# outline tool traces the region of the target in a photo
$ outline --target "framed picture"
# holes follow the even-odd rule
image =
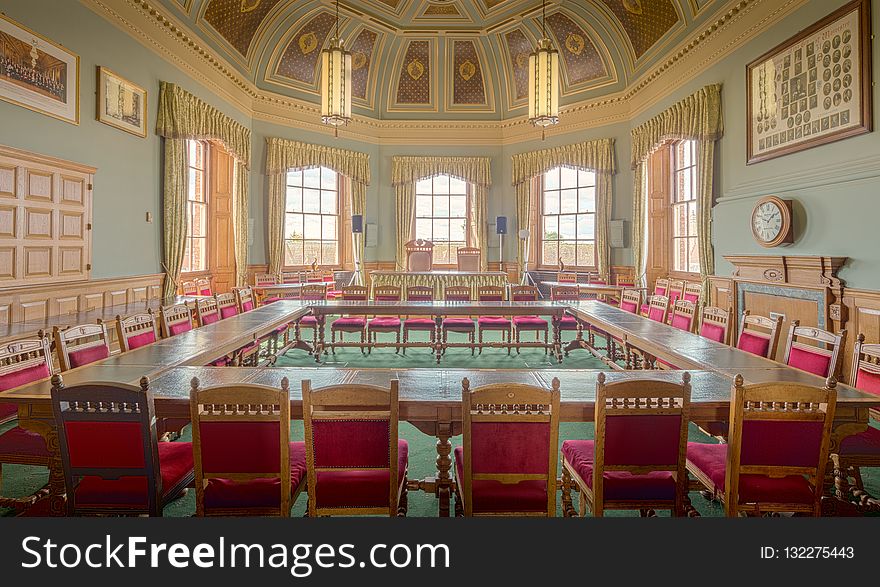
[[[870,0],[856,0],[845,5],[747,65],[747,165],[872,131],[872,88]]]
[[[0,99],[75,124],[79,124],[79,57],[61,46],[12,20],[0,13]]]
[[[146,137],[147,131],[147,94],[146,90],[122,78],[107,68],[99,66],[97,70],[97,120],[101,122],[141,137]]]

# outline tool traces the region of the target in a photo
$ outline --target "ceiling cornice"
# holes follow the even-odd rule
[[[555,136],[613,124],[629,122],[656,104],[804,4],[808,0],[730,0],[714,12],[700,30],[669,50],[661,61],[633,81],[624,90],[562,107],[560,124],[549,131]],[[306,101],[261,89],[240,74],[234,65],[206,46],[190,28],[153,0],[79,0],[85,5],[121,29],[239,110],[242,114],[255,120],[331,135],[334,129],[320,123],[318,106]],[[434,144],[507,145],[535,139],[537,132],[522,116],[503,120],[388,120],[355,115],[351,124],[339,130],[341,135],[352,140],[373,144]]]

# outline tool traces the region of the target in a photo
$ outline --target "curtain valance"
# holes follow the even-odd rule
[[[352,182],[369,185],[371,181],[370,163],[369,155],[354,151],[320,145],[311,144],[279,138],[269,137],[267,143],[266,175],[285,173],[290,169],[304,168],[324,166],[332,169],[348,177]]]
[[[414,183],[425,178],[442,174],[446,174],[480,186],[488,186],[492,184],[490,159],[486,157],[443,157],[395,156],[392,160],[393,164],[392,175],[392,185],[396,186],[407,183]]]
[[[597,173],[607,173],[614,174],[616,171],[614,159],[614,139],[609,138],[590,141],[535,151],[517,154],[512,157],[513,172],[512,177],[512,185],[516,186],[561,165],[593,170]]]

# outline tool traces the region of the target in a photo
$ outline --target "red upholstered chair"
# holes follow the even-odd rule
[[[406,354],[406,350],[407,346],[426,346],[433,349],[436,342],[436,324],[432,316],[416,316],[414,317],[408,317],[404,319],[402,328],[403,336],[403,354]],[[407,301],[412,302],[434,302],[434,290],[432,286],[423,286],[417,285],[407,287],[406,296]],[[417,332],[425,332],[429,333],[429,342],[413,343],[408,342],[409,333],[414,331]]]
[[[53,328],[53,334],[59,367],[62,372],[108,358],[110,354],[109,341],[105,325],[100,323],[72,326],[62,330],[57,326]]]
[[[331,325],[331,350],[335,355],[335,349],[337,345],[336,339],[337,331],[339,334],[340,343],[345,343],[344,338],[344,333],[355,333],[360,335],[359,346],[363,355],[365,353],[366,339],[366,329],[367,321],[365,316],[359,315],[348,315],[337,318]],[[341,287],[340,294],[342,299],[348,301],[362,301],[364,302],[368,300],[368,287],[359,285],[350,285]]]
[[[388,388],[351,384],[312,389],[310,380],[301,381],[306,450],[309,501],[308,508],[309,516],[352,515],[405,515],[407,508],[406,483],[408,463],[408,443],[398,438],[398,380],[392,379]]]
[[[218,322],[221,320],[217,302],[214,297],[205,297],[196,300],[196,314],[199,327],[200,326],[204,326]]]
[[[555,286],[551,287],[550,296],[552,301],[560,301],[577,302],[579,299],[579,288],[574,284],[573,286]],[[570,331],[577,332],[579,336],[582,331],[582,325],[575,317],[569,314],[566,314],[558,320],[558,327],[560,332]],[[567,357],[569,351],[565,351]],[[554,316],[553,320],[557,320]]]
[[[250,287],[244,287],[240,288],[235,288],[234,291],[237,300],[239,313],[244,313],[252,310],[256,308],[256,303],[254,298],[253,291]]]
[[[206,278],[199,278],[195,280],[195,284],[198,291],[198,295],[203,296],[213,296],[213,293],[211,284],[210,279]]]
[[[281,284],[289,284],[300,283],[302,280],[302,276],[300,272],[282,272],[281,277]]]
[[[695,282],[686,282],[684,288],[681,299],[691,302],[697,306],[699,306],[702,289],[702,284]]]
[[[254,274],[254,286],[261,286],[274,285],[278,283],[278,277],[272,274],[265,273],[261,274]]]
[[[120,347],[121,352],[127,352],[153,343],[158,340],[158,324],[150,308],[146,313],[135,314],[124,318],[118,314],[116,317],[116,323],[117,337]]]
[[[258,366],[259,362],[259,357],[260,345],[258,341],[254,341],[238,350],[227,357],[226,365],[231,366]],[[238,305],[235,293],[222,293],[215,296],[218,314],[221,320],[224,320],[239,314]],[[220,360],[216,366],[220,366]]]
[[[290,405],[289,382],[285,376],[279,389],[260,385],[236,384],[199,389],[199,379],[192,379],[190,393],[197,516],[274,516],[289,517],[292,504],[305,485],[306,469],[305,443],[290,441]]]
[[[421,239],[417,239],[406,242],[404,246],[406,253],[406,270],[412,272],[426,272],[433,270],[433,254],[434,244],[430,241]]]
[[[688,332],[692,332],[694,327],[695,320],[696,308],[694,303],[683,299],[679,299],[674,304],[671,312],[670,325],[681,330]]]
[[[371,352],[372,348],[377,342],[377,334],[382,333],[395,334],[396,340],[395,352],[400,352],[400,336],[401,320],[399,316],[395,315],[379,315],[368,320],[367,328],[368,342],[368,352]],[[382,285],[384,286],[374,286],[373,291],[373,295],[374,301],[381,302],[401,302],[401,288],[397,286]]]
[[[65,387],[61,375],[54,375],[51,394],[67,491],[67,513],[72,516],[87,515],[140,515],[161,516],[163,506],[181,496],[193,480],[193,459],[191,442],[158,442],[153,396],[146,377],[141,378],[140,387],[122,384],[90,383]]]
[[[512,338],[512,325],[511,321],[508,317],[495,315],[481,315],[477,317],[478,331],[478,347],[481,355],[484,346],[483,337],[483,333],[487,331],[498,331],[502,333],[502,344],[507,346],[508,355],[510,354]],[[499,302],[504,301],[504,288],[500,286],[483,285],[478,287],[477,296],[478,302]]]
[[[164,339],[189,331],[193,329],[193,324],[192,313],[189,307],[183,304],[177,304],[179,305],[163,306],[159,308],[159,315],[160,331]]]
[[[482,253],[480,249],[476,247],[458,247],[456,254],[458,271],[467,272],[481,272],[481,259]]]
[[[651,320],[663,323],[666,322],[670,301],[666,296],[655,295],[651,297],[648,306],[648,312],[647,317]]]
[[[869,425],[866,431],[843,438],[837,452],[831,456],[837,471],[853,476],[857,490],[864,491],[864,485],[861,474],[861,467],[880,468],[880,429]],[[851,372],[852,385],[861,391],[880,396],[880,344],[865,344],[865,336],[859,333],[853,352],[853,360]],[[875,412],[871,414],[876,420],[878,416]]]
[[[652,293],[648,296],[644,304],[640,306],[640,314],[647,317],[649,308],[649,302],[651,297],[655,295],[665,296],[668,297],[670,289],[670,280],[666,278],[657,278],[655,281],[655,285]]]
[[[475,340],[476,325],[474,321],[471,317],[459,316],[444,317],[441,324],[441,329],[442,343],[444,350],[449,346],[448,339],[448,333],[452,332],[465,334],[469,335],[467,344],[470,348],[473,356],[476,347]],[[459,286],[446,286],[444,289],[444,299],[448,302],[467,302],[471,301],[471,286],[461,285]]]
[[[560,399],[559,380],[554,377],[551,389],[521,384],[491,384],[471,389],[469,379],[462,380],[462,446],[454,449],[456,488],[456,515],[472,516],[510,515],[551,517],[556,515],[556,482]]]
[[[321,326],[316,316],[308,314],[290,324],[294,329],[295,341],[300,342],[303,329],[311,330],[312,334],[311,348],[317,348],[318,331]],[[327,298],[327,284],[317,282],[304,284],[300,290],[300,299],[304,301],[316,302],[325,301]],[[282,327],[282,331],[277,333],[277,337],[286,336],[286,329]],[[270,344],[270,348],[273,346],[277,347],[278,340],[274,340],[274,345]]]
[[[535,315],[525,315],[521,316],[513,316],[512,321],[517,353],[520,354],[521,338],[521,332],[535,332],[535,336],[536,342],[540,340],[541,333],[543,333],[545,355],[548,351],[549,323],[542,317]],[[529,285],[511,285],[509,293],[511,300],[515,302],[530,302],[537,301],[539,293],[537,287]]]
[[[605,373],[599,373],[595,401],[595,440],[566,440],[562,446],[563,484],[563,502],[567,515],[572,512],[570,493],[572,486],[580,493],[579,514],[585,515],[588,505],[594,517],[602,517],[606,510],[640,510],[645,516],[649,510],[667,509],[675,516],[684,515],[683,499],[688,485],[685,462],[691,391],[689,373],[684,372],[681,384],[649,380],[632,380],[605,384]]]
[[[789,383],[768,383],[744,386],[742,376],[736,375],[730,405],[730,432],[728,444],[687,443],[687,469],[709,492],[722,499],[728,516],[735,517],[742,513],[759,515],[770,512],[795,512],[819,516],[826,464],[828,460],[831,430],[834,417],[837,394],[833,378],[829,378],[825,389]]]
[[[749,310],[745,310],[743,316],[736,348],[773,360],[775,356],[783,317],[779,315],[775,320],[767,317],[750,315]]]
[[[238,305],[235,294],[230,292],[230,293],[217,294],[216,299],[218,312],[221,320],[238,315],[239,313]]]
[[[799,321],[795,320],[791,324],[786,342],[785,359],[785,364],[811,373],[821,377],[840,376],[840,367],[841,351],[846,335],[845,329],[837,334],[813,327],[800,326]]]
[[[199,290],[197,284],[192,280],[182,282],[181,289],[182,295],[187,296],[195,296],[199,295]]]
[[[50,377],[51,373],[51,353],[48,340],[40,331],[38,338],[20,340],[4,343],[0,348],[0,392],[12,389]],[[2,465],[7,464],[26,465],[48,467],[49,455],[44,438],[36,433],[14,425],[0,435],[0,487],[2,487]],[[8,498],[0,496],[0,507],[22,510],[36,502],[37,496],[33,495],[25,498]],[[9,403],[0,403],[0,422],[8,422],[17,418],[17,405]]]
[[[702,313],[698,333],[702,336],[711,340],[724,344],[729,344],[730,328],[730,320],[732,313],[732,308],[723,309],[718,307],[707,306],[702,309]]]
[[[674,305],[675,301],[683,297],[685,288],[685,282],[682,280],[669,280],[668,292],[665,296],[669,298],[669,304],[670,306]]]
[[[564,284],[578,284],[578,278],[577,273],[573,272],[557,272],[557,282]]]

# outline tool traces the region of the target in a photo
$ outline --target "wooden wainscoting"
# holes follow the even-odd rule
[[[852,289],[848,288],[844,290],[842,309],[843,315],[848,333],[843,360],[844,361],[843,370],[845,382],[852,382],[851,375],[851,367],[853,346],[859,333],[864,334],[867,343],[880,343],[880,292],[876,291]]]

